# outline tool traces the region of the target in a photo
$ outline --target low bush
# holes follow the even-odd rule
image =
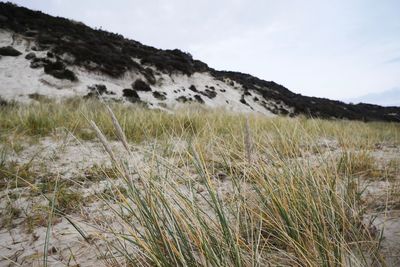
[[[7,47],[1,47],[0,50],[0,55],[3,56],[11,56],[15,57],[21,55],[22,53],[10,46],[5,46]]]
[[[177,98],[176,99],[177,102],[185,103],[189,101],[189,99],[185,96],[180,96]]]
[[[152,90],[151,89],[150,87],[147,83],[140,79],[138,79],[132,84],[132,88],[137,91],[143,91],[147,92]]]
[[[139,100],[139,96],[135,90],[129,89],[123,89],[123,96],[125,97],[129,97],[138,98]]]
[[[200,95],[201,94],[211,99],[215,98],[217,96],[217,92],[213,91],[215,90],[205,89],[204,91],[200,91]]]
[[[189,90],[193,91],[194,92],[198,92],[197,88],[193,85],[192,84],[189,88]]]
[[[157,91],[154,91],[153,94],[154,97],[159,100],[166,100],[166,96],[162,93]]]
[[[134,103],[141,103],[140,97],[136,91],[131,89],[123,89],[123,95],[129,102]]]
[[[202,96],[196,94],[194,97],[196,101],[202,104],[204,104],[204,100],[200,97]]]
[[[25,57],[25,59],[30,60],[36,58],[36,54],[33,52],[28,53]]]

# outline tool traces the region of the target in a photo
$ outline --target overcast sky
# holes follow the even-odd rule
[[[307,95],[340,99],[348,99],[371,93],[376,93],[400,88],[400,0],[394,0],[269,0],[112,0],[18,0],[12,2],[53,15],[61,16],[81,21],[90,26],[122,34],[127,37],[158,48],[170,49],[177,48],[190,53],[213,68],[245,72],[266,80],[274,80],[295,92]]]

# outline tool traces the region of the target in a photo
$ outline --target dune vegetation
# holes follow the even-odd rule
[[[63,222],[75,230],[77,239],[96,255],[96,262],[109,266],[371,266],[384,266],[386,262],[393,262],[390,245],[385,243],[385,228],[376,225],[374,221],[382,213],[387,214],[397,209],[400,201],[399,178],[400,125],[395,123],[325,120],[302,117],[269,117],[253,114],[241,114],[218,110],[207,110],[199,106],[184,107],[174,112],[152,110],[143,106],[113,102],[105,103],[96,99],[81,100],[77,98],[59,101],[40,98],[30,104],[4,103],[0,108],[0,152],[1,228],[6,230],[19,229],[28,235],[37,235],[43,248],[26,255],[25,262],[38,262],[46,265],[55,262],[85,264],[71,244],[68,248],[53,244],[56,238],[52,229]],[[99,156],[93,152],[93,164],[82,167],[71,165],[72,173],[60,171],[57,162],[68,154],[68,147],[73,145],[77,147],[96,146],[101,152]],[[17,259],[0,251],[4,262],[20,262],[21,256]],[[39,156],[54,143],[60,144],[51,155]],[[35,204],[19,205],[17,198]],[[95,162],[102,155],[106,162]]]

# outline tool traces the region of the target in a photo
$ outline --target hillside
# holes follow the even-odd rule
[[[292,92],[283,86],[272,81],[261,80],[248,74],[213,69],[206,64],[179,50],[164,50],[144,45],[136,41],[127,39],[121,35],[91,28],[81,23],[63,18],[50,16],[38,11],[34,11],[8,3],[0,3],[0,81],[0,96],[6,100],[14,99],[26,101],[39,95],[51,97],[61,97],[79,95],[86,97],[97,97],[101,95],[105,98],[141,103],[151,108],[172,110],[185,103],[197,103],[212,107],[219,107],[238,112],[256,112],[268,115],[278,114],[293,116],[304,114],[308,116],[324,118],[342,118],[369,121],[375,120],[390,121],[400,121],[400,107],[382,107],[377,105],[363,104],[352,105],[323,98],[301,96]]]

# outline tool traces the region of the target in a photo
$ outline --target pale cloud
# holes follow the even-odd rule
[[[387,64],[389,64],[400,63],[400,56],[398,57],[392,58],[384,62]]]
[[[371,0],[342,0],[334,1],[312,0],[307,1],[293,0],[274,1],[270,0],[206,0],[198,1],[176,0],[118,0],[114,1],[88,0],[44,0],[38,1],[18,0],[13,2],[48,13],[82,21],[89,25],[120,33],[129,38],[160,48],[177,48],[189,52],[195,57],[218,69],[235,70],[252,74],[267,80],[273,80],[286,86],[291,90],[302,94],[341,99],[346,99],[370,93],[383,91],[400,85],[399,64],[395,64],[400,53],[400,18],[398,14],[400,2],[396,0],[377,1]]]

